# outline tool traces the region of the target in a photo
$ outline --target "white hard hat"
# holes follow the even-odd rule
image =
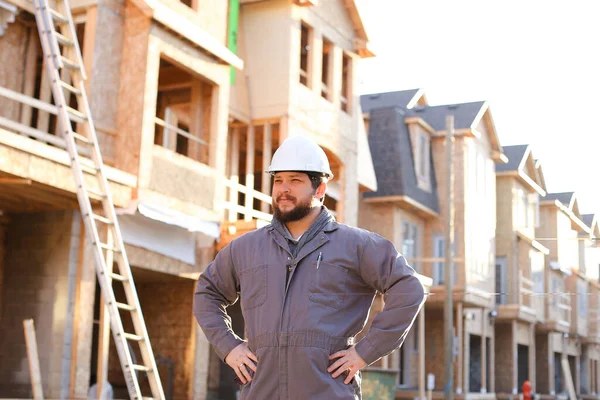
[[[329,179],[333,179],[333,174],[330,168],[329,162],[323,149],[310,139],[303,136],[293,136],[286,139],[276,151],[273,156],[271,164],[266,172],[273,174],[274,173],[284,171],[297,171],[323,173]]]

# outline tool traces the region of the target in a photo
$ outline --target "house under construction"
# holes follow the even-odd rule
[[[371,57],[366,33],[354,1],[300,1],[96,0],[48,1],[0,0],[0,311],[0,397],[27,398],[33,395],[22,321],[31,317],[35,321],[43,393],[48,397],[84,398],[108,382],[116,397],[127,397],[126,377],[115,340],[109,336],[109,310],[102,297],[112,295],[121,315],[137,313],[127,282],[131,283],[143,314],[153,361],[143,351],[130,349],[131,342],[145,342],[135,318],[121,317],[127,351],[142,393],[154,392],[151,375],[158,372],[165,398],[231,398],[238,388],[233,382],[233,373],[217,358],[192,317],[192,295],[196,278],[219,250],[233,238],[270,221],[270,179],[264,172],[277,145],[289,135],[309,135],[327,151],[335,176],[325,203],[340,221],[356,225],[360,192],[377,188],[356,90],[356,65],[362,57]],[[112,292],[100,290],[105,281],[96,272],[99,262],[108,273],[113,268]],[[244,335],[240,309],[230,308],[237,333]],[[132,280],[119,273],[123,256]],[[91,182],[100,174],[106,187]]]

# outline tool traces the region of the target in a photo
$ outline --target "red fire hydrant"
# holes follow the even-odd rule
[[[532,390],[531,383],[527,380],[523,383],[522,390],[523,396],[523,400],[532,400],[533,396],[532,395]]]

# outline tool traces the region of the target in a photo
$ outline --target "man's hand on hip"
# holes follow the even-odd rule
[[[330,355],[329,360],[340,358],[326,370],[333,376],[331,377],[336,378],[345,371],[348,371],[348,375],[343,383],[349,384],[356,373],[367,365],[365,361],[360,357],[356,351],[354,345],[348,349],[340,351],[334,354]]]
[[[237,346],[229,353],[225,359],[225,361],[235,372],[243,384],[250,382],[252,378],[248,370],[248,368],[255,372],[256,372],[256,365],[254,362],[258,363],[257,357],[248,349],[248,344],[244,342]]]

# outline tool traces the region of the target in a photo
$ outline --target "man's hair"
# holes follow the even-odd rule
[[[306,172],[309,177],[312,186],[315,191],[317,190],[321,183],[327,183],[327,179],[323,174],[312,172]]]

